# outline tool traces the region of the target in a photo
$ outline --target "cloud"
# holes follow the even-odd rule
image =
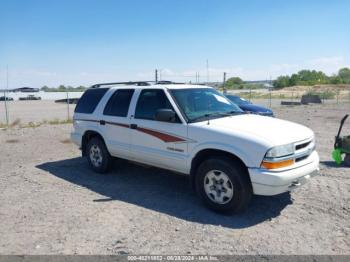
[[[327,74],[333,74],[337,73],[338,70],[343,67],[349,67],[349,64],[347,64],[345,58],[341,56],[336,56],[332,57],[322,57],[314,59],[307,61],[306,66],[313,69],[322,71],[326,73]]]
[[[298,64],[294,63],[269,64],[264,68],[254,68],[232,67],[209,67],[209,81],[223,81],[223,72],[227,72],[227,78],[237,76],[245,80],[266,80],[271,78],[273,79],[281,75],[290,75],[304,69],[319,70],[324,72],[329,75],[336,73],[341,67],[349,67],[344,57],[338,56],[332,57],[321,57],[309,60],[306,60]],[[186,81],[190,81],[195,82],[197,72],[199,75],[199,81],[206,81],[207,77],[207,69],[203,67],[204,68],[193,69],[189,69],[181,71],[175,71],[168,68],[160,70],[163,80]],[[138,76],[154,79],[154,71],[150,71],[146,73],[140,74]]]
[[[154,70],[150,70],[138,72],[134,71],[120,72],[108,71],[96,72],[98,71],[90,72],[81,70],[77,71],[65,72],[51,71],[39,69],[17,70],[13,70],[9,69],[9,88],[15,88],[24,86],[41,87],[45,85],[50,86],[59,86],[60,84],[76,86],[83,85],[88,86],[95,83],[104,82],[140,80],[153,80],[155,75]],[[343,56],[332,56],[328,57],[320,57],[304,61],[298,64],[293,63],[269,64],[262,68],[246,68],[238,66],[234,67],[209,67],[209,81],[223,81],[223,72],[227,72],[227,78],[237,76],[245,80],[262,80],[273,79],[281,75],[290,75],[303,69],[318,70],[322,71],[329,75],[336,73],[341,67],[350,67],[349,63]],[[165,80],[169,80],[181,82],[195,82],[197,72],[199,75],[199,81],[203,82],[207,80],[207,67],[189,68],[181,70],[175,70],[171,68],[163,68],[159,69],[160,79]],[[0,68],[0,87],[6,86],[6,72],[4,68]]]

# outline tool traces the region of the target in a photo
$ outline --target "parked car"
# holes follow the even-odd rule
[[[0,101],[6,101],[4,100],[8,101],[12,101],[15,100],[11,97],[6,96],[5,98],[5,96],[1,96],[0,99]]]
[[[255,105],[245,99],[235,95],[226,95],[227,98],[231,101],[236,104],[244,111],[250,113],[262,115],[267,116],[274,116],[273,111],[267,108],[261,106]]]
[[[239,212],[247,206],[253,194],[262,195],[274,195],[293,190],[303,184],[318,173],[319,157],[315,149],[314,131],[301,125],[283,120],[251,114],[245,114],[239,107],[213,88],[204,86],[188,85],[152,85],[148,86],[126,85],[106,85],[104,88],[102,84],[97,88],[88,89],[79,100],[74,113],[71,140],[80,147],[91,168],[98,173],[105,173],[110,169],[113,157],[130,160],[189,175],[191,183],[201,199],[208,207],[217,211]]]
[[[29,95],[26,97],[20,97],[19,100],[41,100],[41,97],[33,95]]]

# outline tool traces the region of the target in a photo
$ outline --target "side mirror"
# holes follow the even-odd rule
[[[175,121],[175,117],[176,115],[174,111],[170,109],[158,109],[155,115],[155,120],[165,122],[173,122]]]

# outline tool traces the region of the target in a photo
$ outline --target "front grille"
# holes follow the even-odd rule
[[[299,162],[308,158],[309,156],[310,155],[306,155],[295,159],[295,162]]]
[[[311,142],[312,141],[308,141],[308,142],[300,144],[295,146],[295,149],[296,151],[304,148],[308,146]]]
[[[295,161],[296,163],[302,161],[306,159],[310,156],[314,149],[314,146],[312,142],[314,140],[311,140],[307,141],[303,141],[295,144]]]

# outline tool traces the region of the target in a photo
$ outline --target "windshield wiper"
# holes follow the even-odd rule
[[[206,114],[202,116],[197,117],[191,120],[190,122],[196,122],[202,120],[210,120],[211,117],[216,116],[223,117],[237,115],[243,114],[243,112],[235,111],[230,111],[228,112],[215,112]]]
[[[244,112],[236,111],[228,111],[230,112],[219,113],[222,115],[228,116],[237,115],[244,114]]]

